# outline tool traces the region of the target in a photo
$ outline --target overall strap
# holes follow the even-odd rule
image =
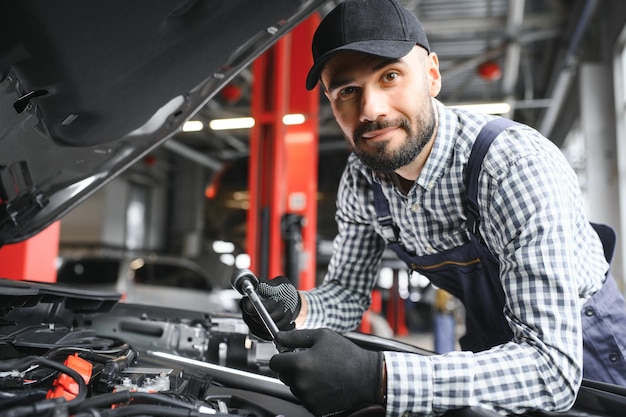
[[[484,125],[478,135],[472,148],[466,169],[466,176],[465,181],[467,193],[467,220],[468,230],[482,241],[479,232],[480,217],[478,205],[478,178],[483,159],[492,143],[501,132],[517,123],[513,121],[505,118],[496,118]]]
[[[389,248],[395,251],[399,254],[404,251],[399,241],[399,230],[393,221],[391,215],[388,201],[383,193],[381,185],[377,182],[373,181],[372,186],[374,197],[374,203],[377,219],[382,228],[382,236],[386,242]]]

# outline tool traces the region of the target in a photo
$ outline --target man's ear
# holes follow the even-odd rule
[[[441,82],[441,75],[439,69],[439,62],[437,54],[432,51],[428,56],[426,61],[429,84],[430,93],[431,97],[436,97],[441,90],[442,85]]]

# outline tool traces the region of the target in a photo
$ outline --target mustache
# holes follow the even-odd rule
[[[392,127],[398,127],[404,129],[408,133],[410,133],[410,121],[405,117],[401,117],[395,120],[389,119],[379,120],[367,122],[362,124],[355,130],[353,139],[355,143],[363,139],[363,135],[370,132],[387,128]]]

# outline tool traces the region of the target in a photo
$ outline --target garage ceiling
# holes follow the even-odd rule
[[[590,24],[599,0],[398,0],[405,6],[416,13],[426,30],[432,50],[438,54],[443,78],[443,88],[438,98],[448,105],[473,103],[508,102],[512,110],[506,116],[534,126],[548,136],[553,132],[556,118],[565,101],[575,62],[581,53],[583,35],[589,31]],[[199,152],[207,166],[218,166],[224,162],[246,156],[248,151],[248,130],[212,131],[206,126],[201,132],[179,134],[167,147],[180,152],[188,146]],[[241,94],[240,98],[228,101],[223,94],[212,100],[197,116],[208,126],[208,121],[217,118],[249,116],[250,90],[252,80],[251,71],[247,69],[231,82]],[[346,148],[324,97],[320,94],[320,151]],[[494,62],[501,70],[501,77],[493,81],[479,75],[478,67],[488,61]],[[322,16],[332,10],[340,1],[329,1],[318,10]],[[553,138],[557,143],[563,139]]]

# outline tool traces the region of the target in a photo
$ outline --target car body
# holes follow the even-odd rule
[[[239,311],[238,302],[242,295],[230,287],[223,288],[220,282],[203,268],[192,260],[176,256],[151,253],[123,253],[85,254],[60,257],[57,272],[57,283],[90,290],[120,293],[122,301],[129,303],[158,305],[166,307],[179,308],[208,312],[228,312],[235,313]]]
[[[326,2],[314,0],[153,1],[16,0],[3,2],[0,20],[0,245],[26,240],[59,219],[152,150],[160,146],[231,79],[280,38]],[[67,285],[0,279],[0,415],[13,417],[149,415],[310,416],[308,412],[268,368],[268,360],[276,351],[272,343],[252,338],[240,316],[167,306],[120,302],[124,289],[116,287],[116,293]],[[623,416],[626,405],[625,389],[586,381],[572,410],[559,416]],[[394,350],[426,355],[433,353],[397,341],[355,333],[346,335],[361,346],[375,350]],[[450,417],[495,416],[490,411],[470,407],[450,413]],[[528,416],[553,415],[540,410]]]

